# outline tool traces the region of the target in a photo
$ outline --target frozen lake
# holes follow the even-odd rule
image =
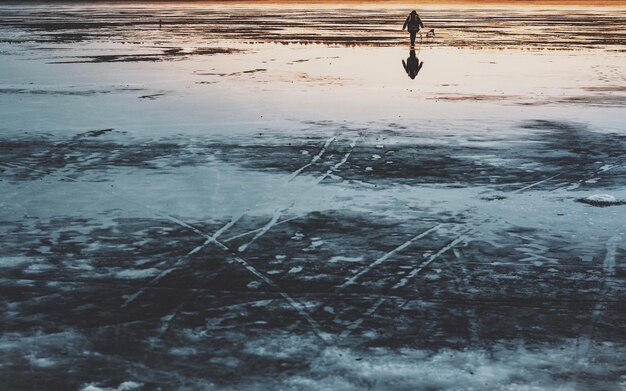
[[[412,54],[401,28],[408,7],[343,6],[91,5],[0,5],[0,321],[0,383],[12,390],[594,390],[622,390],[626,385],[626,162],[626,8],[427,7],[420,14],[435,38],[424,38]]]

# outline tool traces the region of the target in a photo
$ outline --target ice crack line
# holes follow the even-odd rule
[[[340,294],[343,290],[351,285],[356,284],[356,282],[360,277],[368,272],[373,268],[381,264],[394,255],[410,246],[414,241],[422,238],[442,227],[445,224],[439,224],[413,237],[369,264],[360,269],[360,270],[344,281],[344,283],[338,286],[334,291],[332,297]],[[314,314],[328,303],[328,300],[317,305],[309,314]]]
[[[411,245],[415,241],[422,238],[435,231],[442,227],[445,224],[439,224],[411,238],[389,252],[380,257],[368,265],[364,267],[348,279],[342,284],[338,287],[338,291],[342,290],[351,285],[355,284],[358,279],[363,275],[369,272],[373,268],[383,263],[398,252],[402,251]]]
[[[244,214],[239,215],[234,217],[200,245],[196,247],[181,257],[169,268],[161,272],[150,281],[149,286],[150,286],[157,282],[172,272],[180,268],[187,260],[191,256],[197,253],[216,240],[221,234],[234,225]],[[134,294],[128,296],[127,299],[123,305],[124,307],[136,300],[140,296],[143,294],[148,287],[146,286]],[[168,262],[165,261],[156,266],[162,266]]]
[[[5,163],[0,163],[0,166],[3,166],[13,168],[18,168],[47,175],[54,175],[72,182],[83,182],[85,181],[80,181],[75,178],[69,177],[54,171],[44,171],[46,170],[35,169],[21,165],[13,163],[7,162],[3,162]]]
[[[293,201],[287,208],[275,210],[272,217],[268,223],[259,229],[254,237],[246,243],[243,244],[238,247],[238,251],[243,252],[253,243],[275,225],[277,224],[282,214],[290,209],[294,205]],[[316,163],[325,153],[327,149],[333,141],[337,138],[333,136],[326,140],[326,141],[318,153],[306,164],[295,171],[288,177],[287,182],[290,182],[306,169]]]
[[[615,235],[606,242],[606,254],[603,263],[603,269],[604,273],[601,290],[598,294],[596,303],[592,311],[589,326],[589,331],[583,336],[578,339],[575,359],[578,361],[585,360],[591,352],[592,345],[595,334],[596,327],[607,306],[607,302],[606,298],[611,293],[612,287],[610,283],[615,274],[616,258],[618,245],[623,241],[622,235]]]
[[[563,174],[561,173],[559,173],[539,181],[526,186],[522,188],[516,190],[511,193],[519,193],[526,190],[536,186],[542,183],[546,182],[559,176]]]
[[[313,330],[316,335],[326,342],[330,341],[330,336],[322,331],[319,325],[304,309],[302,304],[297,301],[288,294],[282,291],[276,283],[259,271],[247,261],[228,247],[219,241],[215,240],[214,243],[223,250],[231,254],[236,261],[252,274],[256,276],[259,279],[277,290],[279,295],[287,301],[289,305],[297,311],[300,316],[304,318]]]
[[[399,252],[403,251],[415,241],[424,237],[446,225],[442,223],[432,227],[429,229],[413,237],[377,259],[373,262],[365,266],[346,280],[333,291],[333,296],[335,296],[342,292],[344,289],[352,285],[356,284],[357,280],[363,275],[367,273],[373,268],[385,262],[391,257]],[[326,305],[328,301],[325,301],[314,308],[310,313],[313,314]],[[363,316],[368,316],[369,310]],[[375,306],[377,308],[382,302]]]
[[[567,170],[544,179],[533,183],[521,188],[514,191],[511,193],[519,193],[558,177],[564,175],[574,172],[574,170]],[[601,167],[595,171],[594,175],[599,175],[619,166],[619,164],[613,165],[608,164]],[[579,184],[587,180],[583,178],[576,182],[570,183],[564,184],[566,185],[561,184],[552,190],[552,192],[565,188],[574,184]]]
[[[269,222],[259,230],[253,238],[246,243],[243,244],[238,247],[238,252],[243,252],[252,244],[259,238],[262,236],[274,226],[276,225],[280,218],[282,214],[290,209],[294,204],[293,203],[287,207],[281,210],[276,210],[273,215]]]
[[[469,229],[433,254],[424,262],[410,272],[407,276],[403,278],[391,287],[390,290],[394,290],[399,289],[405,286],[415,277],[433,262],[443,254],[457,245],[466,239],[466,236],[474,229]],[[346,338],[363,323],[365,319],[373,315],[376,311],[389,297],[382,297],[377,301],[355,321],[348,325],[340,335],[341,338]]]
[[[560,184],[550,192],[555,192],[562,189],[565,189],[571,186],[579,187],[584,181],[591,179],[608,171],[614,168],[619,167],[619,164],[614,165],[606,164],[595,171],[591,177],[586,177],[574,182],[567,183],[563,184]]]
[[[474,307],[468,306],[466,313],[468,317],[468,333],[470,337],[470,341],[474,343],[479,343],[479,334],[478,332],[480,328],[477,315]],[[470,280],[468,271],[466,266],[465,261],[459,248],[453,248],[452,250],[454,255],[461,270],[462,275],[460,279],[460,283],[466,292],[470,288]]]
[[[316,183],[320,183],[334,172],[335,172],[344,164],[345,164],[353,151],[360,136],[359,136],[352,141],[350,145],[350,149],[344,156],[341,161],[336,164],[329,169],[326,173],[319,178],[317,179]]]
[[[447,245],[442,248],[436,253],[432,255],[424,262],[418,267],[412,270],[407,276],[403,278],[391,288],[393,290],[401,288],[407,285],[410,281],[427,267],[433,262],[440,256],[460,243],[465,240],[465,236],[469,231],[458,237]]]
[[[304,310],[302,305],[285,292],[281,291],[279,286],[249,263],[243,258],[212,235],[207,234],[188,223],[182,220],[156,209],[130,199],[123,198],[127,202],[142,206],[144,208],[174,223],[190,230],[203,237],[208,241],[215,244],[220,248],[233,256],[236,261],[257,278],[276,289],[278,294],[287,301],[290,306],[295,309],[297,313],[305,319],[317,336],[325,342],[329,342],[330,338],[327,334],[323,332],[315,320],[310,317]],[[76,182],[85,182],[56,173],[52,173],[41,170],[15,165],[16,167],[36,172],[40,172],[49,175],[54,175]],[[111,191],[111,194],[121,198],[123,197]],[[226,230],[218,230],[218,232],[222,233]],[[131,296],[130,301],[135,300]]]
[[[258,232],[264,230],[264,225],[263,227],[252,230],[238,234],[223,240],[224,243],[228,243],[232,241]],[[295,220],[304,216],[304,214],[298,214],[300,215],[293,216],[286,219],[281,220],[276,223],[275,226],[278,225],[282,224]]]
[[[323,156],[326,151],[326,150],[330,145],[336,138],[337,137],[333,136],[328,139],[327,139],[325,143],[319,152],[312,158],[310,162],[303,166],[298,169],[291,174],[288,179],[288,182],[292,181],[296,177],[303,171],[307,168],[314,164]]]
[[[268,223],[260,229],[260,230],[252,239],[238,247],[238,252],[244,252],[249,246],[266,233],[277,224],[281,216],[289,210],[295,205],[296,201],[295,200],[287,207],[282,209],[277,209]],[[354,148],[360,136],[354,139],[350,144],[350,149],[338,163],[333,166],[324,174],[317,179],[315,183],[317,184],[321,182],[335,171],[339,169],[342,165],[346,163]],[[330,144],[334,138],[334,137],[328,140],[326,144]],[[326,148],[326,147],[324,147],[320,152],[319,157]],[[313,160],[317,161],[317,159],[313,159]]]
[[[176,261],[172,267],[159,273],[150,283],[151,285],[157,282],[173,271],[181,267],[189,257],[197,253],[211,243],[216,241],[217,238],[233,226],[243,217],[244,213],[240,213],[223,226],[210,237],[207,237],[204,243],[196,247]],[[321,158],[329,146],[337,137],[333,136],[326,140],[319,153],[312,158],[310,162],[294,172],[287,181],[291,181],[305,169],[311,166]],[[56,175],[74,182],[81,182],[79,180],[56,173],[26,167],[15,164],[5,163],[10,167],[25,169],[47,175]],[[239,247],[242,252],[249,245],[261,236],[277,223],[277,219],[282,215],[279,211],[265,228],[264,226],[261,230],[250,242],[243,246],[243,250]],[[134,301],[144,293],[147,287],[145,287],[134,294],[128,296],[123,306],[126,306]],[[176,223],[203,235],[192,226],[185,223],[180,220],[176,219]],[[110,194],[117,195],[112,190]],[[163,214],[159,210],[158,214]],[[167,217],[172,220],[171,216]]]
[[[258,279],[275,289],[280,296],[287,301],[290,306],[302,317],[306,320],[316,335],[325,342],[329,342],[330,338],[327,334],[322,331],[319,325],[303,308],[302,304],[297,301],[288,294],[280,289],[278,285],[238,254],[220,241],[207,234],[187,223],[175,217],[165,214],[161,214],[166,218],[175,223],[189,229],[198,234],[204,237],[218,247],[231,255],[237,263],[238,263]]]

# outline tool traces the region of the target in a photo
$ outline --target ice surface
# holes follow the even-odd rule
[[[624,294],[626,136],[623,117],[626,100],[625,14],[623,9],[493,8],[426,7],[422,17],[437,30],[437,39],[422,42],[416,55],[425,64],[413,81],[400,63],[410,55],[400,28],[406,10],[401,6],[283,7],[267,6],[70,4],[51,9],[44,5],[0,5],[0,283],[3,333],[0,337],[0,384],[11,389],[141,390],[146,389],[233,390],[575,390],[624,388],[626,305]],[[256,22],[244,33],[232,24],[244,17]]]

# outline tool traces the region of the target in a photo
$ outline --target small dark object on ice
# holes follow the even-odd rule
[[[492,195],[488,195],[480,198],[483,200],[488,201],[502,200],[507,199],[507,197],[503,195],[499,194],[494,194]]]
[[[82,136],[87,137],[97,137],[109,132],[113,131],[113,128],[108,128],[106,129],[96,130],[85,132],[87,133],[82,134]]]

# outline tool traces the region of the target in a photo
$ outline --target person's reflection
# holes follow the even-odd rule
[[[408,57],[405,62],[403,58],[402,63],[404,68],[407,74],[411,79],[415,79],[418,74],[423,66],[423,62],[420,62],[416,55],[415,50],[411,49]]]

